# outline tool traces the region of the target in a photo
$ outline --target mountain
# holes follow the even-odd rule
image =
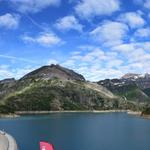
[[[2,113],[19,111],[40,110],[90,110],[97,109],[95,110],[108,109],[117,109],[128,108],[128,103],[123,100],[120,100],[120,97],[117,96],[104,87],[95,83],[90,82],[86,81],[83,76],[71,70],[58,65],[52,65],[48,66],[44,66],[29,73],[20,79],[18,80],[12,80],[12,82],[7,82],[10,83],[10,89],[7,84],[8,89],[3,87],[0,89],[1,91],[5,89],[5,93],[0,99],[0,112]]]
[[[139,103],[146,102],[150,102],[150,74],[145,74],[145,75],[129,73],[130,74],[125,74],[124,76],[119,79],[108,79],[99,81],[98,84],[103,86],[105,87],[112,92],[130,101],[138,102]]]
[[[0,113],[12,113],[16,111],[31,111],[54,110],[91,110],[126,109],[130,109],[135,110],[144,108],[148,105],[150,100],[149,93],[149,75],[142,76],[135,74],[125,76],[120,79],[108,79],[100,81],[96,83],[90,82],[85,80],[83,76],[77,73],[72,70],[65,68],[59,65],[50,65],[41,67],[27,74],[18,80],[12,79],[7,79],[0,81]]]
[[[62,79],[72,80],[85,81],[85,79],[82,75],[78,74],[72,70],[65,68],[59,65],[53,65],[53,64],[49,66],[44,66],[38,69],[33,71],[26,75],[22,78],[20,79],[23,80],[30,79],[34,79],[38,80],[39,79],[48,80],[54,78],[54,77]]]
[[[130,80],[135,79],[136,79],[140,77],[142,75],[138,74],[132,73],[128,73],[124,75],[120,78],[125,79],[132,79]]]
[[[134,81],[137,85],[138,87],[142,89],[146,89],[150,88],[150,74],[147,73],[143,75],[139,74],[128,74],[124,75],[121,79],[127,81]]]

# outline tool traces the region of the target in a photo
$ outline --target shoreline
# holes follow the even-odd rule
[[[146,114],[140,116],[145,119],[150,119],[150,115],[144,115]]]
[[[142,112],[138,111],[126,110],[121,110],[117,109],[119,110],[115,109],[117,110],[72,110],[56,111],[17,111],[13,114],[0,114],[0,119],[5,118],[15,118],[20,117],[24,115],[44,115],[48,114],[61,113],[116,113],[123,112],[129,114],[127,115],[131,115],[141,117],[146,119],[150,119],[150,115],[147,115],[143,114],[142,116]]]
[[[105,113],[120,112],[126,112],[126,110],[80,110],[82,111],[78,110],[66,110],[62,111],[18,111],[14,113],[20,116],[23,115],[36,115],[45,114],[60,113]]]
[[[137,111],[127,110],[127,114],[132,115],[134,115],[141,116],[142,112],[141,111]]]
[[[127,113],[129,115],[137,116],[145,119],[150,119],[150,114],[142,114],[142,112],[138,111],[134,111],[128,110]]]
[[[14,113],[15,114],[0,114],[0,119],[3,118],[16,118],[21,116],[19,115],[18,115]]]
[[[14,113],[6,114],[0,114],[0,119],[3,118],[14,118],[21,117],[23,115],[43,115],[47,114],[60,113],[108,113],[123,112],[127,112],[127,110],[66,110],[62,111],[17,111],[13,114]]]

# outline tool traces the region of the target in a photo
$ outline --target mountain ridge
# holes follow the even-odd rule
[[[109,79],[101,80],[97,82],[100,86],[101,85],[105,87],[112,92],[118,95],[125,97],[129,99],[133,99],[133,97],[136,101],[141,102],[146,101],[150,101],[150,96],[149,98],[150,92],[150,74],[148,74],[148,73],[144,75],[131,73],[127,73],[129,74],[126,74],[119,79]]]
[[[29,73],[18,80],[16,80],[14,85],[11,86],[11,91],[6,91],[8,90],[2,87],[0,90],[2,91],[6,90],[5,94],[0,100],[0,108],[1,112],[8,112],[23,111],[28,110],[26,111],[35,110],[80,110],[103,109],[108,109],[116,107],[122,107],[118,97],[104,87],[96,83],[92,83],[85,80],[83,76],[77,73],[72,70],[62,67],[58,65],[51,65],[49,66],[44,66],[37,69]]]
[[[83,75],[77,73],[72,70],[66,68],[59,65],[53,65],[48,66],[44,66],[37,69],[27,74],[18,80],[12,79],[8,79],[0,81],[0,113],[12,112],[19,111],[25,111],[58,110],[98,110],[121,109],[131,109],[135,110],[138,109],[142,109],[149,101],[149,97],[147,94],[148,91],[144,92],[136,85],[134,81],[127,79],[128,80],[122,79],[114,79],[110,80],[108,79],[104,81],[94,82],[86,81]],[[114,91],[123,83],[124,83],[121,89],[120,93]],[[116,88],[113,89],[114,83]],[[124,95],[125,91],[128,95]],[[144,99],[142,101],[139,99]],[[111,84],[112,90],[110,87]],[[129,99],[132,98],[133,100]],[[126,87],[123,86],[126,85]]]
[[[72,70],[70,69],[65,68],[59,65],[55,65],[53,64],[49,66],[43,66],[27,74],[20,79],[20,80],[30,78],[39,78],[39,79],[41,78],[47,80],[45,79],[50,79],[54,77],[62,78],[63,79],[78,80],[85,81],[85,79],[82,75],[78,74]]]

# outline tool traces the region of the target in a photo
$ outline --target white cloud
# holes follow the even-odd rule
[[[81,17],[83,18],[88,19],[92,17],[103,15],[109,15],[116,11],[118,11],[120,8],[120,4],[119,0],[80,0],[78,4],[75,8],[76,13]]]
[[[80,49],[80,53],[72,53],[72,56],[65,62],[61,64],[67,67],[69,67],[79,73],[84,75],[87,80],[96,81],[100,80],[101,79],[108,78],[119,77],[124,74],[123,73],[122,70],[117,69],[122,65],[123,61],[119,58],[118,57],[118,53],[114,52],[106,52],[100,48],[99,47],[91,46],[94,49],[87,50]],[[86,49],[86,47],[84,48]],[[86,51],[86,54],[85,52]]]
[[[97,48],[94,49],[86,54],[86,56],[85,54],[82,58],[83,63],[84,61],[87,62],[85,61],[90,62],[97,60],[95,59],[104,60],[106,58],[105,54],[101,49]]]
[[[137,42],[133,43],[123,44],[112,48],[112,50],[116,51],[121,54],[125,63],[126,61],[126,66],[122,67],[121,69],[127,70],[125,71],[128,72],[143,73],[150,72],[150,70],[148,66],[150,65],[150,53],[149,49],[150,45],[150,42],[144,42],[138,43]]]
[[[79,49],[80,53],[72,53],[72,55],[68,58],[66,62],[65,62],[61,64],[65,66],[75,70],[75,71],[84,75],[87,80],[96,81],[103,79],[110,78],[119,78],[123,75],[130,72],[133,73],[149,73],[150,71],[150,67],[149,69],[150,63],[150,52],[149,50],[150,46],[150,42],[143,42],[139,43],[133,43],[121,44],[113,47],[109,49],[109,51],[104,50],[99,47],[96,47],[91,45],[89,50],[85,47],[87,46],[81,46],[82,48],[81,50],[79,46]]]
[[[149,52],[150,46],[150,42],[131,42],[133,43],[128,43],[119,45],[112,47],[112,51],[113,50],[125,53],[129,53],[130,55],[130,52],[133,52],[131,51],[136,52],[137,49],[143,49],[145,51]]]
[[[28,42],[42,45],[43,46],[50,46],[62,43],[62,40],[57,36],[53,33],[40,33],[39,35],[34,37],[26,35],[25,35],[21,38],[26,42]]]
[[[145,25],[145,21],[141,16],[139,13],[133,12],[126,12],[128,13],[121,14],[118,19],[120,21],[128,24],[131,28],[135,28],[144,26]]]
[[[91,36],[94,37],[95,40],[102,42],[104,42],[104,44],[110,46],[119,44],[123,42],[122,40],[125,38],[128,31],[128,26],[123,23],[117,22],[107,21],[105,22],[101,25],[99,26],[91,32],[90,33]]]
[[[115,59],[117,58],[110,60],[109,59],[110,62],[106,64],[106,68],[110,68],[110,69],[114,67],[118,68],[123,64],[123,60],[119,59]]]
[[[16,29],[18,27],[20,19],[19,15],[7,13],[5,15],[1,15],[0,18],[0,27],[4,27],[10,29]]]
[[[131,51],[135,51],[135,48],[133,44],[122,44],[112,47],[113,50],[125,53],[130,53]]]
[[[140,28],[142,29],[138,29],[135,33],[134,35],[137,37],[142,37],[140,38],[146,37],[150,37],[150,28]]]
[[[86,51],[86,54],[83,55],[82,52],[76,54],[72,53],[71,60],[79,60],[86,63],[89,62],[95,61],[95,60],[99,59],[104,60],[105,59],[105,55],[103,51],[99,48],[95,47],[92,47],[94,48],[89,51]]]
[[[150,46],[150,42],[143,42],[139,43],[135,42],[137,43],[130,43],[118,45],[113,47],[108,50],[110,51],[103,50],[102,48],[93,46],[91,44],[90,49],[85,48],[87,47],[86,46],[82,46],[81,45],[82,49],[78,48],[74,53],[72,52],[70,57],[65,61],[60,63],[59,60],[54,59],[52,58],[47,61],[48,64],[55,63],[53,64],[58,64],[58,63],[64,66],[72,69],[79,73],[84,75],[87,80],[96,81],[103,79],[110,78],[118,78],[125,74],[129,72],[134,73],[143,73],[150,72],[150,49],[149,51]],[[14,68],[12,69],[7,66],[0,66],[0,78],[13,77],[19,78],[26,74],[36,68],[34,67]]]
[[[66,17],[59,19],[58,18],[56,25],[55,23],[56,28],[58,28],[60,30],[72,30],[70,29],[76,30],[80,32],[82,31],[83,27],[79,22],[74,16],[66,16]]]
[[[30,12],[35,13],[41,11],[41,10],[46,8],[50,6],[59,6],[59,5],[61,1],[62,0],[10,0],[14,5],[17,10],[23,13],[27,13]]]

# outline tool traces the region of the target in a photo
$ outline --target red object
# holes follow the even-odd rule
[[[53,145],[46,142],[40,142],[40,150],[54,150]]]

